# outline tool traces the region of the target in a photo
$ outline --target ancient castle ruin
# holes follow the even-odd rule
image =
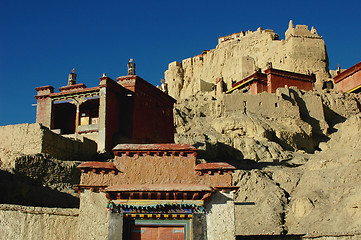
[[[285,34],[285,39],[280,40],[279,35],[272,30],[264,30],[260,27],[254,32],[251,31],[235,33],[218,39],[218,44],[215,49],[205,51],[201,54],[190,58],[184,59],[181,63],[176,61],[169,64],[169,68],[165,73],[165,79],[169,86],[169,94],[177,99],[182,99],[190,96],[199,91],[207,91],[216,83],[216,79],[223,78],[227,89],[232,89],[232,84],[241,80],[258,71],[263,71],[269,68],[267,66],[270,62],[273,68],[303,74],[315,74],[316,78],[316,85],[322,87],[323,81],[330,79],[328,67],[328,58],[325,43],[321,36],[319,36],[315,28],[308,29],[307,25],[297,25],[294,27],[292,19]]]

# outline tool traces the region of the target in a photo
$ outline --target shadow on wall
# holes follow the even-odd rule
[[[346,121],[347,118],[344,117],[335,112],[326,105],[324,105],[324,112],[327,124],[329,125],[328,134],[331,134],[338,131],[334,128],[336,124],[342,123]],[[361,106],[358,106],[360,110],[361,112]],[[358,105],[360,104],[358,103],[357,103]]]
[[[320,125],[320,121],[319,120],[315,118],[310,116],[310,111],[308,108],[306,103],[303,98],[299,96],[300,92],[295,90],[296,89],[289,89],[290,94],[292,94],[294,98],[294,100],[283,94],[282,95],[283,98],[292,102],[292,104],[296,103],[298,105],[300,113],[301,120],[311,125],[312,127],[312,142],[309,142],[310,146],[309,148],[314,150],[318,150],[318,146],[320,142],[325,142],[329,140],[329,139],[323,132]],[[323,109],[326,107],[322,104]],[[305,150],[308,152],[312,152],[314,151],[309,151]]]
[[[50,130],[46,127],[41,125],[41,127],[44,133],[42,137],[42,152],[40,153],[45,153],[50,155],[59,159],[70,160],[86,160],[95,159],[97,156],[97,143],[93,140],[86,137],[79,137],[83,140],[78,139],[74,139],[75,135],[73,134],[67,135],[60,135]]]
[[[292,93],[296,102],[299,107],[300,111],[300,116],[303,121],[309,123],[312,127],[312,134],[314,137],[319,136],[323,136],[320,125],[319,120],[316,119],[310,116],[309,111],[307,108],[305,101],[300,97],[298,91],[296,91],[293,89],[289,89],[291,95],[291,93]],[[283,93],[282,96],[284,96]]]
[[[212,207],[216,204],[223,204],[221,205],[227,204],[228,201],[232,201],[233,203],[233,198],[231,198],[219,192],[216,192],[212,194],[212,198],[211,203],[206,204],[206,210],[207,212],[211,212],[212,211]]]
[[[0,171],[0,188],[2,189],[2,193],[0,196],[0,203],[5,204],[13,204],[30,206],[43,207],[71,208],[79,208],[79,198],[76,197],[70,194],[64,193],[57,190],[42,186],[41,184],[30,178],[25,176],[21,176],[18,174],[14,174],[1,170]]]

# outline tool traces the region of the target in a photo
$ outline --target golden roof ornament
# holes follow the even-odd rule
[[[77,74],[74,72],[76,71],[74,67],[72,70],[72,73],[69,74],[68,81],[68,85],[75,85],[76,83],[76,78]]]
[[[132,58],[130,58],[128,65],[127,63],[128,71],[128,75],[136,75],[135,72],[135,63],[134,63]]]

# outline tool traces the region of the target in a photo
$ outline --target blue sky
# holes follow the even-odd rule
[[[56,89],[67,84],[67,76],[75,66],[78,76],[77,81],[84,83],[89,87],[97,86],[103,71],[113,79],[126,74],[126,64],[131,57],[137,65],[137,75],[156,85],[164,76],[164,72],[170,62],[194,56],[206,49],[216,48],[218,37],[236,32],[251,30],[255,31],[259,26],[265,29],[273,29],[283,40],[290,18],[295,24],[303,24],[315,27],[325,40],[330,61],[330,69],[335,69],[339,63],[342,68],[348,68],[361,61],[361,1],[355,1],[199,1],[98,1],[93,0],[53,1],[37,1],[0,0],[0,73],[1,79],[0,112],[0,125],[35,122],[35,87],[51,84]]]

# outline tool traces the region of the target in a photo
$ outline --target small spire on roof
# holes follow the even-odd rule
[[[69,74],[68,80],[68,84],[69,86],[71,85],[75,85],[76,83],[76,78],[77,74],[74,72],[76,71],[74,67],[72,70],[72,73]]]
[[[135,63],[133,63],[133,59],[131,58],[129,61],[128,65],[127,63],[128,69],[128,75],[136,75],[135,72]]]
[[[340,64],[337,64],[337,68],[336,73],[338,74],[342,73],[341,72]]]
[[[161,87],[160,87],[163,92],[168,93],[168,85],[163,78],[162,80],[161,78]]]

